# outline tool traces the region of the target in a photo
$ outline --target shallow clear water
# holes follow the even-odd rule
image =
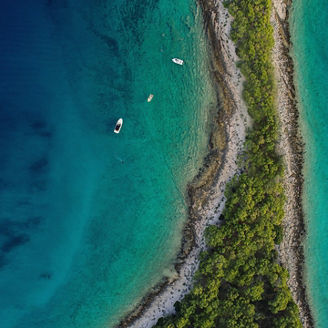
[[[172,275],[172,264],[179,248],[182,228],[186,218],[185,192],[187,183],[197,173],[207,149],[210,111],[214,109],[216,101],[209,75],[206,41],[203,34],[201,13],[192,0],[177,5],[167,0],[125,0],[101,1],[81,0],[18,1],[3,0],[0,15],[0,230],[0,314],[2,328],[111,327],[144,296],[147,290],[165,274]],[[123,117],[124,124],[119,136],[112,132],[118,117]],[[171,62],[172,57],[184,58],[185,66],[179,66]],[[155,95],[151,104],[145,101],[151,92]]]
[[[317,327],[327,328],[328,324],[328,243],[328,204],[327,200],[328,190],[328,144],[327,140],[328,132],[328,32],[327,26],[328,22],[328,9],[327,2],[323,0],[294,0],[291,21],[291,27],[293,46],[293,54],[296,61],[296,78],[300,102],[302,130],[306,144],[304,179],[305,179],[304,192],[304,202],[306,217],[307,236],[305,246],[306,274],[307,288],[315,321]]]

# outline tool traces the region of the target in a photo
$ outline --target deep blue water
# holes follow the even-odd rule
[[[172,264],[180,246],[181,231],[186,218],[185,190],[187,184],[197,172],[207,149],[209,122],[208,117],[216,102],[208,71],[207,45],[203,33],[201,13],[192,0],[188,0],[178,6],[167,0],[114,0],[110,1],[74,0],[2,0],[0,15],[0,274],[0,315],[2,328],[111,327],[144,296],[148,289],[164,275],[174,274]],[[118,117],[123,117],[124,124],[119,136],[112,132]],[[171,63],[171,57],[182,57],[186,63],[182,67]],[[150,92],[155,95],[151,103],[145,102]]]
[[[328,205],[327,199],[328,191],[328,144],[327,140],[328,132],[328,31],[328,6],[326,0],[294,0],[291,18],[293,49],[296,67],[296,79],[300,104],[302,130],[305,142],[304,199],[304,204],[306,219],[307,237],[305,243],[306,281],[310,303],[315,322],[315,327],[328,328]]]

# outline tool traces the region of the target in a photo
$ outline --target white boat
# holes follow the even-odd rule
[[[147,102],[151,102],[152,98],[153,100],[154,95],[152,94],[151,93],[148,97]]]
[[[120,131],[122,127],[123,123],[123,119],[121,117],[117,122],[114,129],[114,133],[117,133],[117,135]]]
[[[177,64],[179,65],[183,65],[184,63],[185,62],[181,59],[177,58],[172,58],[172,61]]]

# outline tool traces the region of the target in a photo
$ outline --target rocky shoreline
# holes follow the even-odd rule
[[[238,155],[242,150],[246,134],[246,128],[251,125],[246,106],[242,99],[242,89],[243,79],[236,65],[238,59],[235,53],[235,47],[229,36],[230,30],[231,18],[227,11],[219,0],[213,1],[199,0],[204,16],[204,25],[209,44],[212,48],[211,55],[211,72],[217,88],[218,109],[212,122],[208,154],[199,173],[189,185],[188,192],[189,216],[184,230],[181,248],[175,265],[176,273],[175,278],[165,278],[144,297],[136,308],[121,321],[118,327],[151,328],[160,317],[174,313],[174,303],[179,300],[191,290],[193,275],[198,266],[198,255],[206,247],[203,236],[206,226],[214,223],[219,225],[219,219],[225,203],[224,191],[226,183],[236,174],[238,169],[237,160]]]
[[[294,68],[293,61],[290,55],[291,42],[290,39],[288,18],[291,5],[291,0],[273,0],[273,7],[271,21],[274,31],[274,35],[275,43],[272,56],[274,65],[277,84],[277,105],[280,123],[280,129],[281,133],[279,143],[279,150],[285,161],[285,171],[284,186],[286,197],[284,227],[284,237],[279,249],[279,258],[283,265],[288,269],[290,276],[288,284],[291,291],[293,298],[299,309],[301,321],[304,328],[308,328],[313,327],[313,319],[310,310],[306,292],[303,271],[304,262],[303,245],[303,240],[305,235],[304,216],[302,205],[303,179],[302,173],[303,167],[303,158],[304,146],[300,132],[299,125],[299,114],[297,106],[297,101],[294,83]]]

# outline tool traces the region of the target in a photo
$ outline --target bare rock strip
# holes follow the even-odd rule
[[[290,40],[288,18],[291,1],[273,0],[273,8],[271,18],[271,22],[274,29],[274,35],[275,43],[272,56],[277,83],[277,105],[281,131],[279,143],[279,152],[283,156],[285,164],[285,173],[284,186],[286,197],[284,225],[284,237],[279,249],[279,258],[283,265],[288,269],[290,276],[288,283],[290,289],[294,300],[299,308],[301,321],[304,328],[308,328],[313,327],[313,321],[308,303],[305,286],[303,271],[304,260],[303,247],[303,239],[305,234],[304,217],[302,206],[303,176],[302,177],[303,161],[303,151],[304,145],[300,134],[299,123],[299,113],[297,107],[297,102],[294,84],[294,68],[292,59],[289,54],[291,44]]]

